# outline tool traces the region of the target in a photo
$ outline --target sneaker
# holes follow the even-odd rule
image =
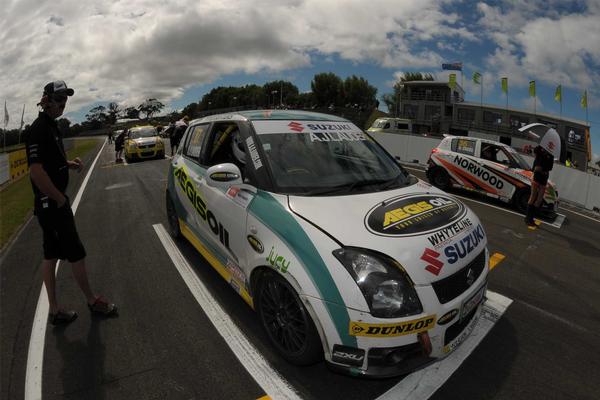
[[[56,314],[49,313],[49,319],[48,317],[49,322],[53,325],[65,325],[70,323],[77,319],[78,315],[75,311],[67,311],[59,310]]]
[[[117,307],[114,303],[110,303],[101,296],[98,296],[93,304],[88,303],[88,307],[92,313],[93,313],[105,316],[111,316],[117,314]]]

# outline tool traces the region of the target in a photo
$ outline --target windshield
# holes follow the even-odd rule
[[[274,182],[280,191],[288,194],[311,195],[339,195],[351,193],[388,190],[413,183],[408,174],[389,157],[373,140],[357,129],[349,133],[339,132],[272,133],[257,135],[272,172]]]
[[[384,128],[386,129],[390,127],[390,123],[389,120],[383,119],[378,119],[373,123],[372,127],[377,128]]]
[[[525,170],[530,170],[531,168],[528,162],[518,153],[511,147],[506,147],[505,149],[507,150],[510,156],[513,160],[515,165],[519,168]]]
[[[158,135],[155,127],[145,127],[143,128],[139,128],[131,129],[129,132],[129,137],[132,139],[157,136]]]

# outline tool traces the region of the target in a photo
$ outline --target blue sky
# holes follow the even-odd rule
[[[137,105],[147,98],[156,97],[167,105],[166,112],[182,108],[217,86],[239,86],[281,79],[289,80],[302,91],[309,91],[311,78],[317,73],[333,72],[342,78],[352,75],[362,76],[378,89],[378,96],[391,92],[394,81],[405,71],[433,73],[440,80],[447,80],[449,71],[441,71],[441,62],[463,61],[465,87],[468,101],[479,101],[479,88],[470,83],[473,70],[483,74],[485,104],[505,105],[505,98],[500,88],[500,77],[509,77],[509,106],[534,110],[528,91],[529,80],[536,80],[538,112],[559,114],[559,104],[553,100],[556,85],[563,84],[563,116],[585,121],[585,110],[580,107],[581,93],[588,89],[588,109],[594,153],[600,153],[600,35],[600,0],[513,0],[497,1],[437,0],[262,0],[252,1],[135,0],[103,2],[84,0],[60,0],[42,3],[32,0],[5,0],[4,12],[0,19],[0,41],[4,44],[0,57],[0,100],[6,100],[10,116],[9,130],[19,126],[21,108],[26,104],[25,124],[35,119],[41,88],[50,80],[63,79],[77,91],[69,103],[66,116],[78,123],[92,107],[114,101],[122,106]]]

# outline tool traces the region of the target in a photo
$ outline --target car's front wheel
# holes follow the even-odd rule
[[[169,225],[169,233],[174,239],[178,239],[182,237],[179,225],[179,220],[175,208],[173,201],[170,196],[168,192],[166,194],[166,204],[167,214]]]
[[[531,193],[529,188],[524,188],[519,190],[515,193],[513,201],[514,201],[514,204],[518,211],[523,212],[521,213],[526,213],[529,199]]]
[[[262,324],[269,338],[281,355],[290,362],[296,365],[311,365],[323,359],[323,350],[318,332],[312,319],[296,292],[289,283],[275,272],[267,271],[261,278],[256,295],[257,303],[257,310]]]
[[[429,172],[430,181],[433,185],[443,190],[449,189],[450,185],[450,177],[448,173],[443,169],[438,167]]]

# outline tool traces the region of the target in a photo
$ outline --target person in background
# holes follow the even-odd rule
[[[118,163],[123,162],[122,156],[122,152],[124,147],[124,143],[127,130],[124,130],[116,137],[115,142],[115,154],[116,160],[114,161]]]
[[[62,135],[55,120],[62,115],[69,97],[74,94],[74,90],[67,87],[64,81],[49,82],[44,88],[42,97],[38,105],[42,109],[37,118],[28,129],[26,150],[30,173],[30,178],[34,195],[34,212],[43,231],[43,251],[42,274],[48,297],[49,307],[49,322],[54,325],[70,323],[77,318],[77,312],[59,307],[56,294],[56,272],[57,260],[67,260],[71,263],[73,275],[85,297],[91,312],[107,316],[117,313],[117,307],[92,291],[89,284],[85,262],[86,253],[77,231],[69,200],[65,193],[69,182],[69,169],[74,169],[79,172],[85,167],[79,158],[68,160],[63,146]]]
[[[526,224],[531,227],[535,226],[534,218],[539,209],[543,200],[544,195],[550,171],[552,170],[554,160],[553,155],[541,146],[536,146],[534,149],[534,153],[535,157],[533,165],[533,177],[531,187],[531,193],[529,198],[525,220]]]
[[[108,143],[111,144],[113,143],[113,131],[111,130],[109,130],[108,135]]]
[[[189,118],[188,116],[184,116],[183,118],[175,122],[174,140],[171,140],[171,148],[172,156],[176,152],[180,142],[188,126]]]

